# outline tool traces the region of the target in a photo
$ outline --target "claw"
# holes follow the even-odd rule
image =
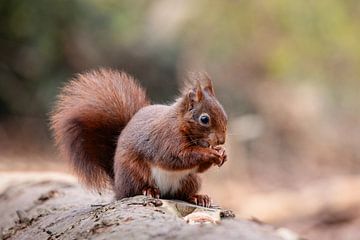
[[[193,195],[193,196],[189,198],[189,202],[199,206],[208,207],[212,206],[211,205],[211,200],[209,196],[207,195]]]
[[[143,194],[143,195],[153,198],[160,198],[160,190],[158,188],[154,187],[145,187],[142,192]]]

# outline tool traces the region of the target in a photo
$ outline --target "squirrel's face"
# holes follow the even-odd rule
[[[181,127],[181,131],[184,133],[191,143],[205,147],[215,146],[220,145],[225,143],[225,138],[227,126],[227,116],[223,108],[216,98],[213,89],[210,79],[208,80],[206,85],[202,88],[199,83],[196,87],[191,89],[184,95],[183,104],[183,118],[184,120]]]

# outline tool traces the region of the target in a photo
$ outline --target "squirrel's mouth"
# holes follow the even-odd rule
[[[208,141],[204,140],[203,141],[202,139],[198,141],[198,145],[199,145],[206,148],[210,147],[210,143]]]
[[[194,138],[191,137],[191,136],[187,136],[189,137],[189,140],[192,144],[197,145],[202,147],[207,148],[211,146],[210,142],[204,139]]]

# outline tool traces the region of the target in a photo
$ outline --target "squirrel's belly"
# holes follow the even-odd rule
[[[151,167],[151,174],[154,181],[158,188],[159,188],[161,195],[170,194],[174,194],[180,187],[181,180],[190,174],[196,172],[196,168],[192,169],[173,171],[165,170],[161,168],[157,167]]]

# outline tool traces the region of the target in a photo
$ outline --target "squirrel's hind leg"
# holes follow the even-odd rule
[[[114,190],[116,199],[120,199],[137,195],[142,195],[144,190],[148,188],[150,182],[150,172],[147,168],[139,166],[140,164],[135,161],[120,161],[115,163],[115,172]],[[156,197],[155,191],[152,191],[153,197]]]
[[[197,194],[200,188],[201,182],[200,183],[200,178],[195,174],[189,174],[188,176],[181,181],[181,187],[180,187],[175,195],[176,198],[201,206],[206,207],[210,207],[211,205],[211,201],[210,196]]]

